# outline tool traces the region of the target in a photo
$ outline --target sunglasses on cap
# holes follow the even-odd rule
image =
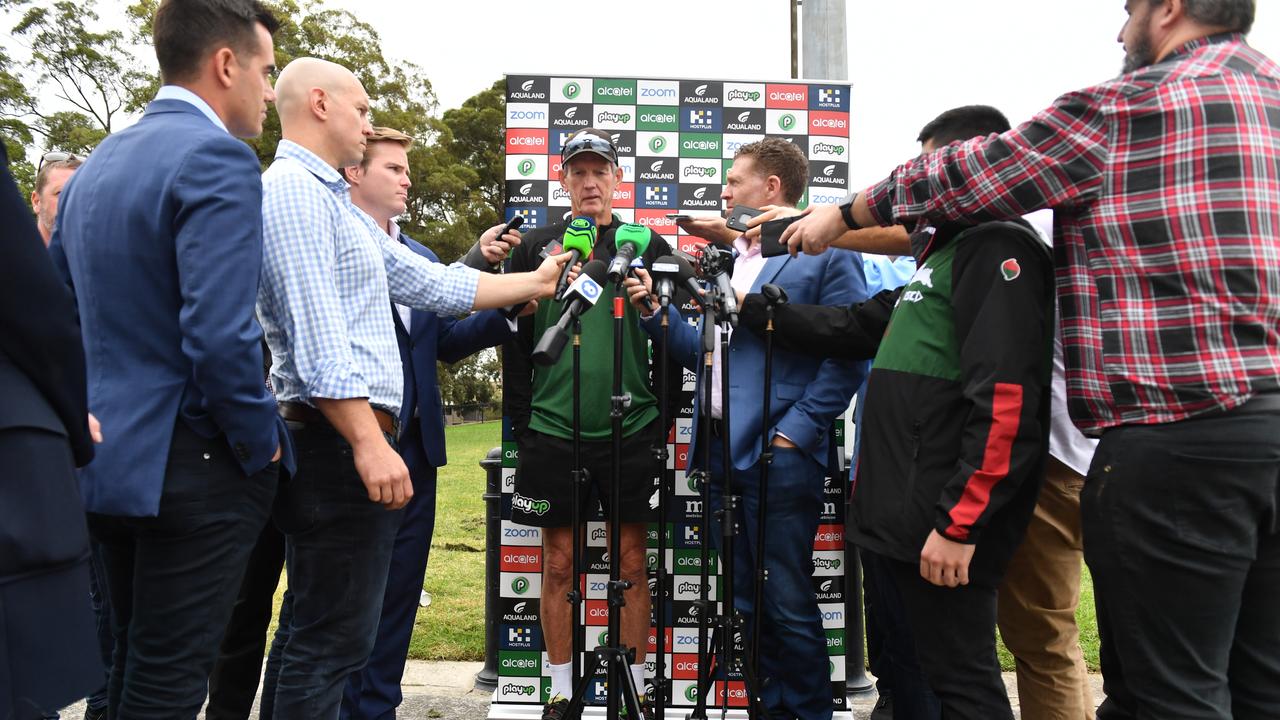
[[[617,164],[617,150],[609,140],[588,132],[582,132],[568,140],[562,148],[561,156],[564,162],[581,152],[594,152]]]
[[[64,162],[70,160],[82,160],[84,159],[72,153],[60,151],[52,151],[44,154],[41,159],[38,167],[37,172],[41,170],[45,164]]]

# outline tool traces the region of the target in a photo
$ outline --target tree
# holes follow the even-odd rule
[[[429,82],[420,68],[410,62],[389,60],[382,54],[380,37],[375,29],[348,11],[326,8],[321,0],[279,0],[266,3],[281,24],[273,38],[276,66],[281,69],[297,57],[314,57],[334,62],[352,70],[369,94],[375,124],[393,127],[423,140],[433,137],[431,118],[437,104]],[[247,141],[257,153],[264,169],[271,163],[281,136],[278,114],[269,112],[260,137]],[[153,19],[159,0],[139,0],[128,8],[128,14],[135,23],[134,39],[150,42]],[[158,78],[151,78],[150,82],[140,87],[132,106],[140,110],[158,89]]]
[[[7,73],[3,86],[6,120],[19,122],[47,148],[86,153],[111,131],[144,76],[135,66],[132,54],[120,30],[97,31],[90,27],[100,22],[94,0],[58,0],[54,2],[30,4],[12,30],[13,36],[25,40],[30,54],[29,69],[17,74]],[[27,6],[29,0],[5,0],[5,7]],[[10,79],[21,83],[21,89],[9,86]]]
[[[441,398],[445,404],[456,405],[492,404],[500,399],[499,384],[501,373],[501,362],[495,350],[488,348],[452,365],[438,363],[438,375]]]
[[[505,83],[500,79],[490,87],[466,100],[461,107],[446,111],[440,119],[432,121],[436,140],[410,156],[412,171],[409,209],[402,225],[447,261],[461,256],[484,230],[499,222],[502,217],[504,163]]]

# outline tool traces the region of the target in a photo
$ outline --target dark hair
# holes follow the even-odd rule
[[[955,108],[945,111],[922,128],[917,139],[922,144],[931,141],[935,147],[941,147],[959,140],[967,140],[974,137],[1004,132],[1010,129],[1010,125],[1006,117],[994,107],[983,105],[969,105]]]
[[[807,185],[808,169],[808,160],[802,151],[792,143],[777,137],[767,137],[761,140],[744,145],[735,153],[735,160],[739,157],[750,157],[754,159],[756,172],[766,177],[774,175],[779,178],[785,201],[793,205],[799,202]]]
[[[1256,14],[1256,0],[1184,0],[1185,11],[1188,17],[1202,25],[1213,28],[1223,28],[1228,31],[1247,34],[1251,29]],[[1160,0],[1152,0],[1153,5]]]
[[[230,47],[236,53],[249,51],[255,44],[255,27],[260,24],[273,34],[280,24],[272,13],[258,0],[162,0],[153,22],[153,41],[162,79],[166,83],[192,79],[198,72],[202,60],[211,52],[222,46]]]

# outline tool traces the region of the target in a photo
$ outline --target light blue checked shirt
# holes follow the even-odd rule
[[[347,183],[336,170],[307,149],[287,140],[280,140],[273,163],[263,175],[264,258],[257,309],[273,359],[271,378],[278,400],[311,403],[311,398],[345,399],[367,397],[373,405],[399,416],[403,390],[403,375],[389,300],[424,310],[450,314],[467,313],[473,306],[479,272],[469,268],[432,263],[387,236],[370,218],[352,204]]]

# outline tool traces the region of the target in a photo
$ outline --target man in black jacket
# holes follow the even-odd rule
[[[0,522],[0,684],[0,717],[28,720],[71,703],[100,686],[103,678],[90,603],[88,533],[74,468],[88,463],[94,454],[87,420],[85,364],[74,299],[50,262],[31,215],[9,173],[4,145],[0,142],[0,257],[0,348]]]
[[[866,394],[861,449],[854,481],[851,538],[861,547],[868,585],[877,588],[882,608],[900,601],[924,677],[948,718],[1012,718],[995,650],[996,590],[1034,508],[1041,480],[1048,422],[1052,319],[1052,267],[1047,247],[1026,222],[990,222],[968,227],[952,223],[917,227],[910,242],[920,269],[900,291],[887,291],[854,308],[782,306],[775,321],[778,343],[825,348],[835,356],[875,358]],[[986,132],[973,130],[971,120],[992,110],[972,106],[943,114],[922,136],[925,151]],[[937,717],[925,699],[899,692],[911,679],[894,677],[895,717]],[[747,296],[742,322],[761,328],[762,300]],[[891,648],[893,670],[901,672],[905,653],[900,633]]]

